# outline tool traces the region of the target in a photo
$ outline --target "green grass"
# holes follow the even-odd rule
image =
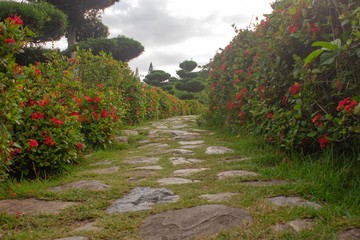
[[[66,209],[57,215],[24,215],[19,217],[0,213],[0,232],[5,240],[31,240],[52,239],[83,234],[93,239],[137,239],[139,228],[147,216],[165,211],[209,204],[199,195],[226,192],[233,192],[239,194],[221,204],[247,209],[253,218],[253,222],[242,228],[236,228],[224,231],[215,236],[197,239],[218,239],[222,240],[253,239],[336,239],[337,233],[350,227],[360,227],[359,219],[360,187],[360,168],[354,163],[340,164],[346,160],[335,159],[328,153],[315,157],[308,157],[295,154],[286,157],[274,149],[262,145],[258,138],[245,135],[237,136],[212,129],[213,135],[202,133],[206,146],[226,146],[234,149],[234,153],[223,155],[205,155],[205,149],[196,149],[193,157],[205,160],[201,163],[173,166],[168,159],[169,155],[162,155],[159,163],[163,168],[140,182],[128,181],[133,178],[137,178],[132,171],[137,165],[126,164],[122,161],[127,157],[151,154],[152,148],[137,149],[139,140],[147,139],[147,131],[142,131],[140,135],[131,138],[130,145],[117,145],[105,151],[98,151],[90,155],[82,165],[72,168],[64,175],[41,181],[8,181],[0,194],[0,199],[33,197],[45,200],[53,200],[76,201],[77,205]],[[155,205],[151,210],[121,214],[107,215],[104,210],[115,200],[123,196],[136,186],[145,186],[158,187],[157,179],[171,176],[174,170],[200,167],[211,169],[198,173],[186,178],[202,181],[199,183],[165,186],[180,196],[180,200],[175,203]],[[46,190],[50,187],[81,179],[91,179],[100,180],[112,187],[109,191],[101,192],[70,190],[55,193]],[[279,195],[299,196],[323,205],[323,208],[317,210],[310,208],[287,208],[275,206],[268,202],[266,198]],[[293,232],[277,233],[272,230],[273,224],[294,220],[301,218],[313,218],[316,223],[313,229],[297,233]],[[216,176],[219,172],[228,170],[246,170],[258,172],[259,176],[246,178],[236,177],[219,181]],[[287,180],[288,184],[264,187],[247,186],[240,183],[245,180],[272,180],[270,179]],[[107,175],[99,175],[83,172],[91,169],[112,167],[119,166],[119,173]],[[96,220],[96,224],[102,231],[91,231],[75,233],[71,232],[74,228]],[[109,165],[90,166],[93,163],[111,159],[113,163]],[[164,142],[175,148],[180,146],[176,141],[163,139]],[[232,162],[228,159],[250,157],[250,161]],[[13,189],[18,196],[11,198],[8,188]]]

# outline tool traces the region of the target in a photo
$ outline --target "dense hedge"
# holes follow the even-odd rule
[[[26,35],[27,30],[22,27],[22,20],[17,16],[13,16],[0,23],[0,124],[0,181],[10,175],[17,177],[40,178],[65,169],[70,165],[81,161],[83,152],[86,147],[95,148],[108,146],[119,129],[125,125],[138,124],[145,120],[154,119],[184,114],[198,114],[202,109],[199,103],[182,101],[158,88],[146,86],[137,79],[126,63],[117,61],[104,53],[95,56],[89,51],[78,51],[74,58],[67,58],[54,53],[48,59],[47,63],[38,63],[34,65],[22,66],[15,63],[15,55],[26,42]]]
[[[224,50],[216,54],[211,64],[210,77],[211,81],[209,113],[207,119],[214,124],[226,125],[235,129],[244,128],[255,134],[261,135],[269,143],[281,146],[285,150],[299,150],[307,152],[314,152],[329,148],[342,153],[357,152],[360,148],[360,49],[359,45],[360,33],[360,9],[356,0],[329,1],[325,0],[312,1],[304,0],[279,0],[272,5],[274,11],[252,29],[237,30],[237,35]]]

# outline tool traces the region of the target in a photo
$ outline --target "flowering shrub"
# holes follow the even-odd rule
[[[308,152],[320,151],[330,147],[342,153],[353,148],[358,151],[360,144],[360,104],[360,75],[359,22],[360,10],[353,0],[342,1],[338,4],[323,0],[311,2],[305,1],[282,0],[272,4],[273,11],[252,30],[236,30],[238,34],[224,50],[216,54],[211,64],[210,75],[211,80],[209,113],[206,118],[213,123],[247,129],[255,134],[261,134],[267,142],[281,146],[285,150],[297,149]]]

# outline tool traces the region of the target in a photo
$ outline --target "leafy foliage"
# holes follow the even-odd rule
[[[163,82],[170,78],[171,75],[162,70],[153,70],[153,71],[146,75],[144,79],[144,82],[150,85],[156,86],[160,86]]]

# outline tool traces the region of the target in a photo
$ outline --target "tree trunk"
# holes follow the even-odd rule
[[[76,33],[75,28],[71,27],[68,30],[67,36],[68,48],[72,46],[76,43]]]

